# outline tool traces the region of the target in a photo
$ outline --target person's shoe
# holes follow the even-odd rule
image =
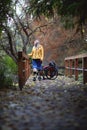
[[[35,78],[34,76],[33,81],[36,81],[36,77]]]
[[[45,77],[43,77],[43,80],[45,80]]]
[[[41,77],[39,75],[38,80],[41,81]]]

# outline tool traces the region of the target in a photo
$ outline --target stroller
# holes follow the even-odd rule
[[[38,76],[38,80],[42,80],[41,79],[42,76],[44,81],[44,79],[56,79],[58,75],[58,67],[54,61],[51,61],[47,64],[49,65],[43,66],[42,65],[42,70],[37,70],[36,69],[37,73],[36,77]],[[35,80],[34,79],[34,81],[35,81]],[[36,78],[35,78],[35,79],[36,79]]]
[[[44,66],[43,67],[43,71],[42,69],[43,73],[43,76],[44,76],[48,79],[56,79],[58,75],[58,68],[55,62],[54,61],[50,61],[48,65]],[[45,77],[43,77],[43,78],[44,78]]]

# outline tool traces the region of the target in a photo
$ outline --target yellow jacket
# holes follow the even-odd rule
[[[32,57],[32,59],[41,59],[39,60],[43,61],[44,55],[44,50],[42,45],[40,45],[37,47],[34,46],[32,49],[32,52],[29,54],[27,55],[30,57]]]

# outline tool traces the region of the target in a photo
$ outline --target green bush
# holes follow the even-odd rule
[[[0,61],[0,88],[4,87],[8,87],[8,88],[13,85],[15,75],[17,75],[17,66],[13,60],[8,56],[4,56]]]
[[[7,69],[8,74],[10,72],[13,74],[17,74],[17,66],[15,62],[14,63],[13,59],[8,56],[5,56],[3,59],[3,61]]]

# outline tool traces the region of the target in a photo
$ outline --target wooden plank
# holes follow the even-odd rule
[[[70,77],[72,77],[72,68],[73,62],[70,58],[69,63],[70,61],[69,65],[70,63]]]
[[[20,90],[22,90],[24,84],[23,80],[24,82],[23,71],[23,66],[21,61],[22,60],[18,61],[18,74],[19,86]]]
[[[76,68],[74,72],[75,74],[75,80],[78,80],[78,69],[77,71],[78,65],[78,59],[75,59],[75,65],[74,63],[75,68]]]
[[[18,53],[18,57],[19,59],[23,58],[29,60],[29,58],[24,52],[20,51]]]
[[[66,67],[66,69],[71,69],[73,70],[84,71],[82,70],[87,71],[87,69],[79,68],[74,68]]]
[[[87,57],[87,53],[83,53],[85,54],[81,54],[74,56],[66,57],[65,60],[76,59],[83,58]]]
[[[84,84],[87,83],[87,71],[84,70],[87,70],[87,57],[86,57],[84,58],[83,59],[83,82]]]
[[[30,74],[30,70],[28,69],[30,69],[29,62],[29,58],[24,52],[20,51],[19,53],[18,51],[18,71],[19,83],[19,87],[21,91],[23,87]]]
[[[67,59],[65,62],[65,75],[68,76],[69,74],[69,70],[67,69],[69,66],[69,61]]]

